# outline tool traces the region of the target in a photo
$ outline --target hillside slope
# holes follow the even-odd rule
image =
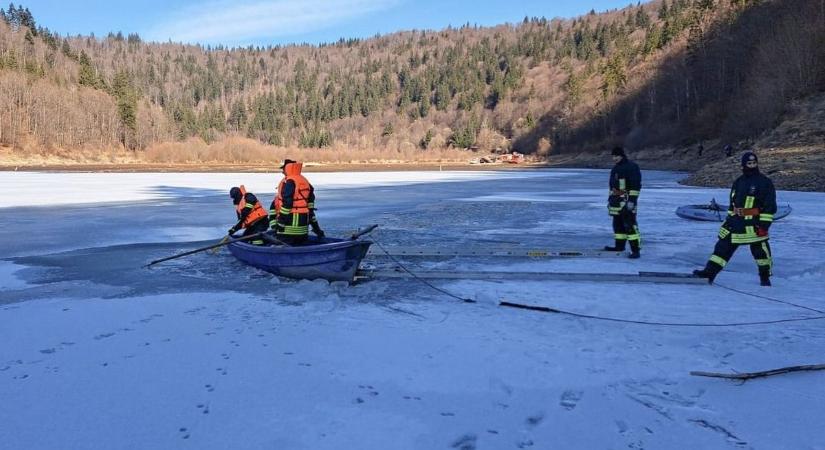
[[[757,151],[762,171],[772,178],[778,189],[809,191],[825,191],[825,95],[820,94],[794,103],[780,125],[766,133],[756,141],[752,147]],[[739,164],[739,155],[735,154],[732,158],[718,159],[703,166],[684,181],[690,184],[705,186],[727,186],[740,173]]]
[[[825,91],[825,4],[808,0],[658,0],[565,20],[533,17],[516,24],[404,31],[368,39],[343,39],[331,44],[233,48],[145,42],[137,34],[66,37],[36,24],[32,12],[21,6],[0,12],[0,157],[16,161],[83,161],[89,163],[124,161],[177,164],[259,164],[286,153],[321,162],[469,160],[464,150],[515,150],[557,163],[604,166],[603,154],[614,145],[623,145],[651,167],[701,171],[693,182],[712,183],[720,148],[727,142],[757,142],[779,156],[787,186],[820,186],[803,179],[812,175],[795,165],[820,157],[816,142],[798,146],[796,134],[816,136],[816,120],[789,119],[789,125],[780,125],[783,117],[803,117],[793,109]],[[701,142],[707,150],[701,157],[694,150]]]

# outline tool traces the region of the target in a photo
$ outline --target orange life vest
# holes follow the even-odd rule
[[[309,214],[309,204],[308,200],[311,189],[310,183],[301,174],[302,162],[289,163],[284,169],[286,175],[279,184],[278,191],[275,202],[275,211],[279,214]],[[290,180],[294,181],[295,187],[292,208],[288,210],[282,209],[282,194],[285,183]]]
[[[242,223],[242,228],[247,228],[259,220],[267,217],[267,213],[258,200],[258,202],[253,205],[252,210],[246,217]],[[241,195],[241,199],[236,208],[236,212],[240,215],[247,206],[246,197],[247,191],[243,185],[240,186]]]

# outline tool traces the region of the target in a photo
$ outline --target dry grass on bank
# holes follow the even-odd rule
[[[380,149],[359,149],[347,147],[339,144],[328,148],[314,149],[265,145],[256,140],[238,137],[231,137],[209,144],[198,138],[191,138],[182,142],[172,142],[157,144],[149,147],[144,153],[144,161],[151,163],[220,163],[247,164],[270,164],[281,161],[286,158],[319,163],[374,163],[412,161],[417,162],[436,162],[467,161],[468,155],[467,151],[454,149],[433,149],[423,150],[415,147],[396,150]]]
[[[87,148],[73,149],[39,148],[32,145],[21,148],[0,147],[0,165],[7,166],[79,165],[90,164],[101,165],[146,164],[195,165],[219,165],[223,164],[246,165],[273,165],[287,158],[313,163],[328,164],[369,164],[413,162],[417,163],[466,162],[476,155],[465,150],[448,148],[423,150],[414,146],[404,146],[399,149],[378,149],[348,148],[341,144],[321,149],[313,149],[265,145],[256,140],[238,137],[230,137],[209,144],[198,138],[191,138],[181,142],[166,142],[153,145],[145,150],[131,151],[120,148],[101,149]]]

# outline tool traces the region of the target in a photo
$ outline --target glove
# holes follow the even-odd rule
[[[320,238],[324,238],[325,236],[325,232],[321,229],[317,227],[316,227],[312,230],[315,235]]]
[[[231,235],[238,231],[237,230],[235,227],[233,227],[228,230],[228,234]]]
[[[756,235],[759,237],[767,237],[768,235],[768,228],[763,226],[757,226],[756,229]]]
[[[635,202],[631,201],[627,201],[625,205],[625,207],[628,211],[633,212],[635,211],[636,207],[636,206]]]

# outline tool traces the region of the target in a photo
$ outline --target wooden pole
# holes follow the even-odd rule
[[[233,243],[238,242],[249,240],[260,236],[267,232],[260,232],[250,235],[239,238],[222,241],[219,243],[189,251],[168,257],[152,261],[145,266],[143,266],[147,268],[155,264],[166,261],[197,253]]]
[[[793,366],[757,372],[750,372],[730,374],[711,372],[695,371],[691,371],[689,375],[697,376],[712,377],[739,380],[743,380],[743,381],[755,378],[765,377],[792,372],[805,371],[825,370],[825,364],[819,364],[817,365],[807,365]]]

